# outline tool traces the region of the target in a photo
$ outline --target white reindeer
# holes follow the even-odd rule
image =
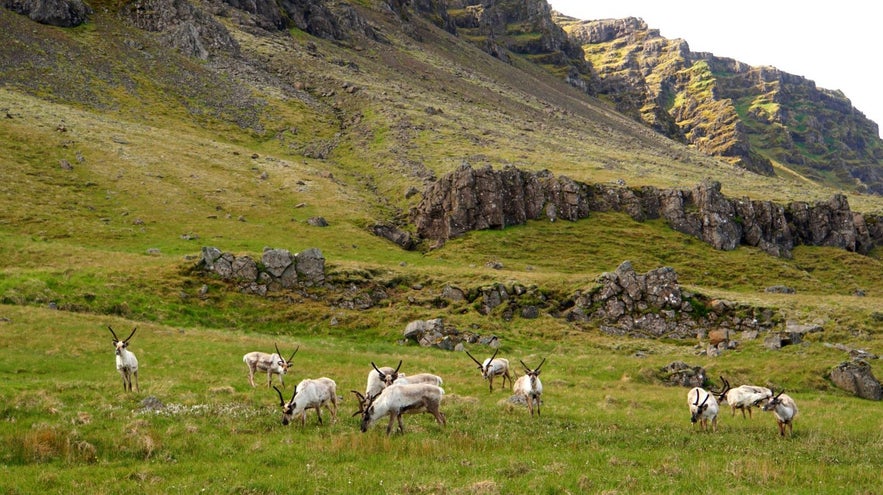
[[[744,419],[746,410],[748,411],[748,417],[752,417],[752,407],[764,400],[772,397],[772,391],[765,387],[749,385],[742,385],[735,388],[731,388],[730,383],[722,376],[720,376],[723,386],[720,392],[716,393],[718,399],[721,404],[726,403],[731,406],[732,413],[731,416],[735,416],[736,409],[741,410]]]
[[[717,432],[717,424],[718,404],[715,398],[708,392],[699,387],[695,387],[687,393],[687,400],[691,415],[691,423],[699,423],[701,430],[707,431],[708,427],[708,420],[711,420],[713,432]]]
[[[776,417],[780,435],[784,438],[786,425],[788,427],[789,433],[793,437],[793,419],[798,414],[798,410],[795,401],[782,390],[776,395],[770,398],[768,402],[761,408],[765,411],[772,411]]]
[[[390,419],[387,427],[387,435],[391,434],[393,425],[397,420],[399,432],[404,433],[401,415],[425,412],[432,414],[439,425],[446,426],[446,419],[439,409],[444,390],[438,386],[427,384],[396,384],[386,388],[377,396],[369,400],[363,413],[360,428],[363,433],[380,418],[388,415]]]
[[[493,379],[497,376],[502,376],[503,385],[504,387],[508,378],[510,388],[513,382],[509,369],[509,361],[504,358],[495,358],[500,349],[496,349],[492,357],[487,359],[482,363],[477,360],[466,350],[466,353],[477,365],[484,379],[488,380],[489,384],[489,388],[492,393],[493,389]]]
[[[272,375],[279,375],[280,384],[285,388],[283,376],[290,368],[293,358],[299,349],[299,345],[289,359],[285,360],[279,350],[278,345],[274,344],[277,353],[272,354],[256,351],[248,353],[243,356],[243,362],[247,365],[249,373],[248,378],[252,387],[256,386],[254,380],[254,374],[258,371],[267,372],[267,387],[269,388],[272,383]]]
[[[325,407],[329,410],[332,423],[337,419],[337,401],[336,384],[331,378],[324,377],[316,379],[304,379],[295,388],[291,400],[286,403],[281,392],[276,386],[272,386],[278,393],[283,414],[282,425],[288,425],[292,419],[300,416],[303,428],[306,421],[307,409],[315,409],[317,413],[318,424],[322,425],[321,407]]]
[[[420,373],[412,375],[407,375],[402,372],[398,372],[398,378],[392,383],[397,384],[414,384],[421,383],[430,384],[438,386],[443,386],[443,379],[437,375],[429,373]]]
[[[381,393],[384,389],[398,380],[399,376],[405,375],[399,372],[402,363],[401,359],[398,365],[395,369],[388,367],[382,367],[378,368],[372,360],[371,364],[373,369],[368,374],[365,394],[363,395],[357,391],[351,389],[351,392],[357,396],[358,404],[358,410],[351,416],[355,416],[363,413],[369,401]]]
[[[540,370],[545,361],[544,357],[539,366],[535,369],[531,369],[521,361],[522,366],[526,369],[526,374],[518,378],[513,386],[515,394],[524,397],[531,415],[533,417],[534,409],[534,402],[536,405],[536,411],[538,418],[540,414],[541,397],[543,390],[543,386],[539,378]]]
[[[108,328],[113,336],[113,343],[115,347],[115,355],[116,367],[122,378],[124,391],[132,391],[134,381],[135,390],[140,392],[140,387],[138,383],[138,361],[134,353],[127,349],[129,341],[135,333],[138,327],[135,327],[129,336],[124,340],[120,341],[112,328],[108,324]]]

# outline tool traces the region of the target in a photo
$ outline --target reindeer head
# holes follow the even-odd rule
[[[369,402],[370,398],[367,398],[357,391],[351,390],[352,393],[356,395],[358,403],[358,410],[352,414],[352,418],[358,415],[363,414],[366,409],[366,406]]]
[[[538,377],[540,373],[540,369],[544,363],[546,359],[544,357],[540,364],[536,369],[532,369],[527,366],[523,361],[519,361],[525,369],[526,375],[530,377],[532,381]]]
[[[723,376],[719,376],[722,382],[722,387],[720,391],[714,393],[718,396],[717,398],[720,402],[724,402],[726,399],[726,394],[731,388],[730,384]]]
[[[286,403],[284,399],[280,390],[274,385],[273,387],[276,391],[279,396],[280,402],[280,406],[282,410],[283,415],[282,420],[282,425],[288,425],[292,418],[295,407],[295,398],[297,394],[297,390],[296,386],[292,395],[291,400]]]
[[[776,407],[782,403],[780,396],[784,393],[784,389],[777,394],[770,398],[766,404],[761,408],[765,411],[770,411],[776,409]]]
[[[286,374],[291,366],[293,358],[299,349],[299,345],[296,349],[292,354],[291,357],[286,360],[282,357],[282,354],[279,350],[278,346],[274,341],[274,348],[275,346],[277,356],[279,356],[279,359],[276,364],[280,367],[280,374]]]
[[[362,415],[362,418],[360,422],[360,431],[364,433],[377,419],[374,414],[374,406],[373,404],[375,400],[380,394],[379,394],[365,398],[360,405],[360,411]]]
[[[482,375],[484,379],[489,379],[493,377],[493,369],[492,363],[494,359],[499,351],[498,347],[491,358],[482,363],[476,359],[467,351],[465,351],[468,356],[477,364],[478,368]]]
[[[134,328],[129,336],[125,340],[120,341],[112,328],[108,324],[108,328],[113,336],[113,343],[115,347],[115,351],[116,355],[120,355],[121,351],[127,348],[128,342],[132,337],[137,329],[137,327]]]
[[[391,385],[396,380],[398,379],[398,373],[400,368],[402,364],[402,360],[400,360],[399,364],[392,373],[384,373],[376,366],[374,362],[371,362],[372,366],[379,376],[381,381],[387,386]]]
[[[691,423],[696,423],[697,421],[708,407],[707,401],[711,394],[706,393],[705,398],[700,405],[699,401],[699,397],[702,393],[697,392],[695,401],[694,405],[697,408],[692,412],[691,419]]]

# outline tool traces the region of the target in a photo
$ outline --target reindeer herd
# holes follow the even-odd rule
[[[400,371],[402,364],[401,359],[396,368],[380,367],[371,362],[372,369],[368,372],[365,394],[352,390],[357,399],[358,409],[352,416],[361,415],[360,430],[365,432],[382,417],[389,417],[386,433],[390,435],[397,423],[399,433],[404,433],[402,414],[431,413],[439,425],[446,426],[446,419],[440,408],[444,393],[442,377],[428,373],[408,375]],[[753,406],[775,414],[780,436],[785,436],[785,428],[793,435],[793,420],[797,413],[796,402],[782,390],[777,393],[765,387],[743,385],[735,388],[721,375],[722,388],[718,390],[694,387],[686,395],[692,423],[698,424],[702,431],[716,430],[720,403],[730,405],[733,417],[738,408],[744,417],[751,417]],[[267,372],[267,388],[272,387],[279,397],[283,426],[299,418],[302,426],[306,424],[307,409],[315,409],[318,423],[322,425],[321,408],[328,409],[332,423],[337,419],[339,399],[336,382],[330,378],[304,379],[294,387],[291,398],[286,401],[281,390],[271,383],[273,375],[278,375],[280,385],[285,388],[284,377],[288,372],[299,347],[286,360],[274,342],[276,352],[271,354],[256,351],[245,354],[242,361],[247,365],[249,384],[255,388],[254,375],[258,372]],[[543,388],[539,377],[545,358],[533,369],[520,360],[525,373],[514,381],[507,358],[497,358],[498,348],[491,357],[480,362],[466,350],[467,356],[474,361],[492,393],[494,377],[501,377],[502,387],[508,382],[515,395],[524,401],[530,414],[540,416]],[[128,350],[129,342],[136,332],[137,326],[126,339],[120,340],[112,328],[107,326],[112,335],[117,369],[122,378],[124,391],[141,391],[138,382],[138,361],[134,353]]]
[[[717,418],[719,410],[719,404],[730,404],[734,417],[736,409],[740,410],[744,419],[747,410],[749,418],[752,414],[752,407],[760,407],[764,411],[772,412],[776,418],[780,435],[785,436],[785,427],[793,434],[793,420],[798,413],[796,402],[782,390],[777,394],[769,388],[751,385],[742,385],[733,389],[725,378],[721,375],[722,389],[707,391],[699,387],[695,387],[688,392],[687,397],[688,406],[691,413],[691,423],[698,423],[701,430],[707,431],[709,421],[713,432],[717,432]]]

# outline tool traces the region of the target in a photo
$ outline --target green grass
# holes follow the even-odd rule
[[[421,195],[405,198],[405,192],[466,163],[544,169],[585,182],[689,188],[707,177],[722,181],[727,196],[781,201],[829,199],[834,190],[808,183],[795,174],[779,179],[732,172],[732,167],[660,138],[514,57],[511,64],[479,57],[476,49],[429,28],[410,38],[384,14],[369,19],[388,36],[387,44],[347,47],[294,31],[291,41],[232,31],[247,57],[264,61],[260,69],[304,89],[291,93],[218,75],[96,11],[87,26],[70,30],[41,26],[10,12],[0,12],[0,25],[16,43],[0,46],[0,55],[19,71],[6,71],[0,102],[0,183],[0,493],[301,493],[678,493],[686,491],[874,493],[881,460],[881,424],[876,405],[834,390],[824,375],[847,356],[821,344],[839,343],[880,353],[882,286],[879,249],[867,257],[831,249],[798,247],[792,259],[776,259],[749,247],[725,253],[671,230],[660,221],[636,222],[623,214],[596,214],[581,222],[534,222],[501,231],[472,232],[429,252],[403,252],[366,229],[377,220],[403,220]],[[671,265],[687,291],[775,310],[784,319],[822,324],[826,331],[776,353],[751,340],[715,359],[696,356],[695,342],[611,339],[592,325],[575,326],[545,314],[535,320],[480,315],[470,303],[443,303],[438,294],[448,284],[470,291],[492,284],[533,286],[553,301],[587,288],[627,259],[641,272]],[[801,407],[793,438],[779,439],[769,414],[745,421],[723,414],[718,434],[692,432],[683,389],[666,387],[653,378],[656,370],[676,359],[705,366],[713,377],[786,387]],[[507,393],[490,393],[465,355],[396,344],[408,321],[438,317],[461,329],[501,336],[506,357],[531,363],[548,356],[542,375],[547,390],[542,419],[500,402]],[[407,435],[386,438],[381,425],[359,434],[350,389],[362,390],[371,361],[392,365],[401,358],[405,372],[430,371],[445,377],[447,429],[425,416],[406,417]],[[192,270],[203,245],[258,258],[265,246],[298,251],[317,246],[325,255],[329,287],[255,297]],[[307,376],[332,376],[344,401],[336,424],[282,427],[274,392],[248,386],[241,356],[251,350],[271,350],[274,341],[284,350],[301,345],[288,386]],[[131,345],[142,364],[141,393],[125,394],[113,365],[108,323],[118,330],[140,327]],[[345,310],[342,303],[367,292],[384,294],[370,311]],[[849,203],[859,212],[883,212],[880,197],[852,195]],[[140,402],[151,395],[169,406],[161,413],[144,412]],[[797,294],[766,294],[771,285],[791,285]],[[309,227],[306,219],[326,217],[328,228]],[[86,56],[60,57],[62,48]]]
[[[687,487],[704,491],[744,492],[873,493],[879,482],[881,426],[876,404],[848,397],[830,388],[820,376],[838,358],[821,345],[801,346],[777,352],[761,350],[757,342],[715,360],[694,357],[690,347],[656,342],[619,341],[583,333],[559,342],[532,341],[514,346],[504,344],[503,355],[533,361],[548,356],[542,377],[546,390],[541,418],[531,418],[525,408],[505,405],[506,392],[488,390],[464,354],[399,345],[338,332],[319,336],[297,329],[275,338],[253,333],[141,325],[130,346],[141,362],[141,393],[124,394],[115,370],[107,324],[125,330],[137,322],[2,305],[0,437],[2,441],[0,489],[7,493],[69,493],[73,488],[94,493],[166,493],[170,491],[236,493],[342,493],[490,493],[539,492],[672,493]],[[685,389],[664,386],[653,379],[654,370],[677,358],[704,364],[711,374],[786,387],[800,407],[793,437],[778,438],[773,416],[759,412],[748,421],[722,410],[719,433],[695,432],[689,423]],[[383,421],[364,434],[359,432],[351,389],[362,390],[370,361],[390,363],[403,358],[403,371],[431,371],[445,378],[447,428],[441,428],[428,415],[406,416],[406,435],[385,436]],[[248,386],[241,354],[270,345],[273,340],[286,350],[301,345],[288,386],[307,375],[334,377],[343,400],[337,423],[318,426],[311,411],[306,428],[281,425],[275,392]],[[153,396],[166,406],[158,412],[142,411],[141,400]]]

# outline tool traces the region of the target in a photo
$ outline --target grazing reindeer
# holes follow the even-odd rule
[[[388,415],[390,419],[387,428],[387,435],[391,434],[394,424],[397,420],[399,432],[404,433],[401,415],[424,412],[432,413],[439,425],[446,426],[446,419],[439,409],[444,390],[438,386],[427,384],[398,384],[387,387],[377,396],[369,399],[363,413],[360,428],[363,433],[380,418]]]
[[[509,369],[509,361],[504,358],[496,358],[499,349],[496,349],[492,357],[486,360],[482,363],[477,360],[466,350],[466,353],[477,365],[484,379],[489,380],[489,386],[491,393],[493,390],[493,379],[497,376],[502,376],[503,386],[505,387],[506,380],[509,379],[509,385],[511,388],[513,381]]]
[[[695,424],[699,422],[701,430],[707,431],[709,418],[711,420],[713,431],[716,432],[717,428],[717,424],[718,404],[715,398],[708,392],[699,387],[695,387],[688,392],[687,397],[688,404],[691,414],[691,422]]]
[[[752,417],[752,407],[765,399],[772,397],[772,391],[766,387],[762,387],[749,385],[742,385],[736,388],[731,388],[730,383],[722,376],[720,376],[723,386],[720,392],[716,392],[717,398],[721,404],[728,403],[731,407],[733,417],[737,408],[741,411],[744,419],[746,410],[748,411],[748,417]]]
[[[798,411],[795,401],[791,397],[784,393],[784,389],[776,395],[770,398],[768,402],[761,408],[765,411],[772,411],[776,417],[779,430],[780,436],[785,437],[785,427],[787,426],[790,434],[793,438],[793,418],[797,415]]]
[[[299,345],[295,350],[289,359],[285,360],[278,348],[278,344],[274,344],[277,353],[269,354],[257,351],[248,353],[243,356],[243,362],[247,365],[249,373],[248,378],[252,387],[256,386],[254,380],[254,374],[258,371],[267,371],[267,387],[269,388],[272,383],[272,375],[275,374],[279,375],[279,380],[283,388],[285,388],[283,376],[287,373],[291,365],[293,358],[299,349]]]
[[[307,409],[315,409],[317,413],[318,424],[322,425],[321,412],[321,407],[325,407],[329,410],[332,423],[337,419],[337,404],[336,383],[330,378],[323,377],[316,379],[305,379],[296,386],[291,400],[286,403],[283,398],[281,391],[274,385],[273,387],[278,393],[283,414],[282,424],[287,426],[293,418],[300,416],[303,428],[305,426]]]
[[[526,369],[526,374],[518,378],[514,385],[514,393],[524,397],[531,415],[533,417],[534,409],[533,404],[536,403],[536,408],[537,416],[540,416],[540,411],[541,397],[543,390],[543,386],[539,378],[540,370],[545,361],[545,357],[536,369],[531,369],[521,361],[522,366]]]
[[[120,341],[112,328],[108,324],[108,328],[113,336],[113,343],[115,347],[116,361],[116,367],[122,378],[124,391],[132,391],[133,381],[136,391],[140,392],[140,387],[138,383],[138,361],[135,355],[127,349],[129,341],[135,333],[138,327],[135,327],[129,336],[124,340]]]

